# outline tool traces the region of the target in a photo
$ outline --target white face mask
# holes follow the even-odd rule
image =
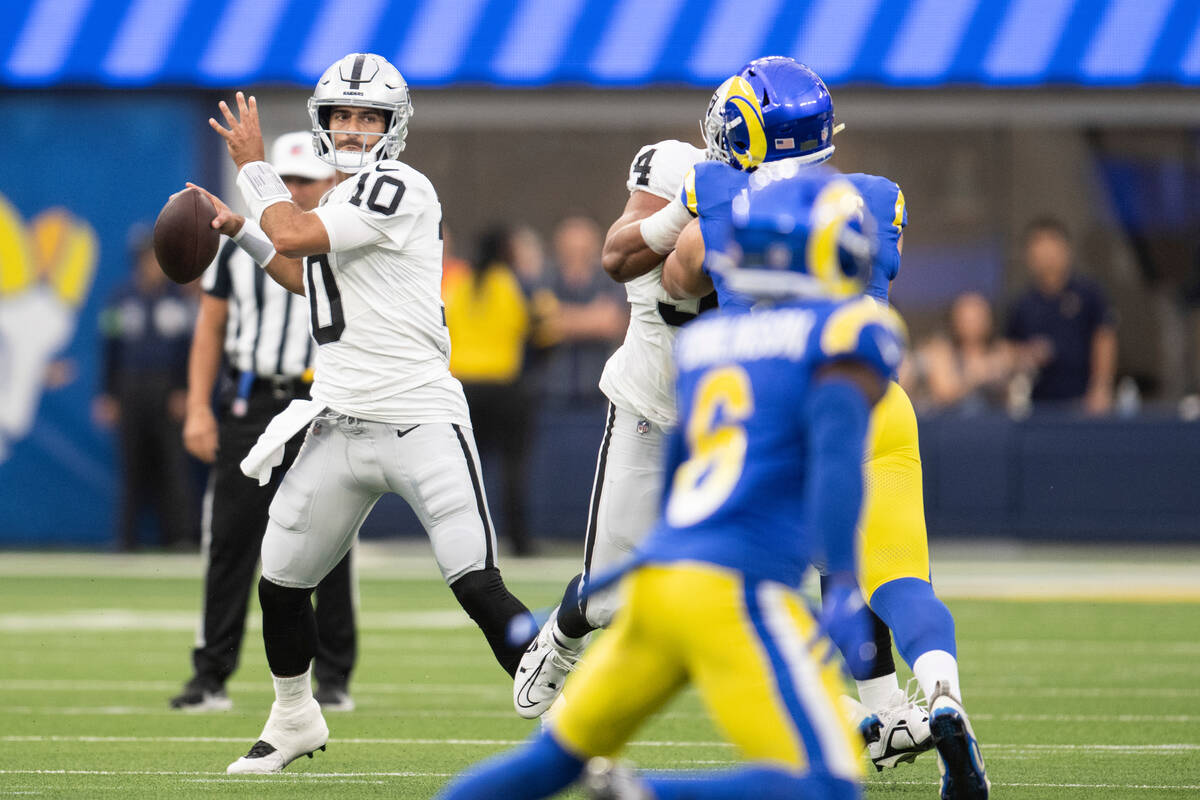
[[[337,171],[345,173],[355,173],[386,157],[386,153],[393,148],[388,147],[389,141],[395,138],[392,134],[382,134],[369,149],[354,148],[337,150],[332,147],[332,142],[335,134],[342,133],[358,135],[360,132],[331,130],[323,130],[319,135],[324,141],[328,142],[325,153],[318,155],[322,160],[332,165]],[[372,137],[371,133],[366,136]]]

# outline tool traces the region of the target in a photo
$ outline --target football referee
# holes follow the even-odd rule
[[[262,487],[242,474],[239,465],[270,420],[296,398],[308,398],[314,345],[309,332],[307,300],[280,287],[232,240],[227,240],[202,278],[203,293],[189,360],[186,417],[183,432],[185,446],[194,456],[213,465],[204,510],[202,549],[207,561],[202,618],[192,656],[194,673],[180,694],[170,700],[172,708],[199,711],[232,709],[224,684],[236,668],[244,632],[248,600],[267,523],[269,506],[280,480],[301,448],[303,432],[290,442],[275,480]],[[314,670],[318,683],[317,698],[324,710],[353,710],[347,682],[357,655],[350,553],[317,587],[316,615],[319,641]],[[272,162],[300,207],[311,211],[333,183],[333,169],[315,157],[309,131],[281,135],[272,148]],[[221,373],[222,353],[228,370],[219,384],[220,424],[212,410],[212,396]]]

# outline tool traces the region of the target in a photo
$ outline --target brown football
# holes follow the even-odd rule
[[[171,280],[181,284],[189,283],[200,276],[217,255],[221,235],[210,226],[217,213],[214,206],[206,196],[194,188],[188,188],[171,196],[157,217],[153,233],[154,252],[161,269]]]

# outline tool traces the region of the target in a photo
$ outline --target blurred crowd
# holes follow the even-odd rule
[[[1137,413],[1139,401],[1136,385],[1127,377],[1117,384],[1117,337],[1115,319],[1105,292],[1097,283],[1077,272],[1070,234],[1061,220],[1044,216],[1028,223],[1020,246],[1028,284],[1005,310],[1003,334],[997,328],[993,306],[981,292],[969,291],[958,295],[949,307],[943,329],[915,343],[898,376],[920,413],[958,413],[1005,412],[1017,419],[1037,411],[1066,411],[1101,416],[1116,412],[1125,417]]]

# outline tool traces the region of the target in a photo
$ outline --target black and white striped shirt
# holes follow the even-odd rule
[[[300,377],[312,366],[315,347],[309,331],[308,304],[304,297],[291,293],[275,282],[236,243],[226,239],[216,258],[203,275],[202,288],[208,295],[229,301],[229,318],[226,326],[225,353],[231,367],[240,372],[249,372],[259,376]]]

